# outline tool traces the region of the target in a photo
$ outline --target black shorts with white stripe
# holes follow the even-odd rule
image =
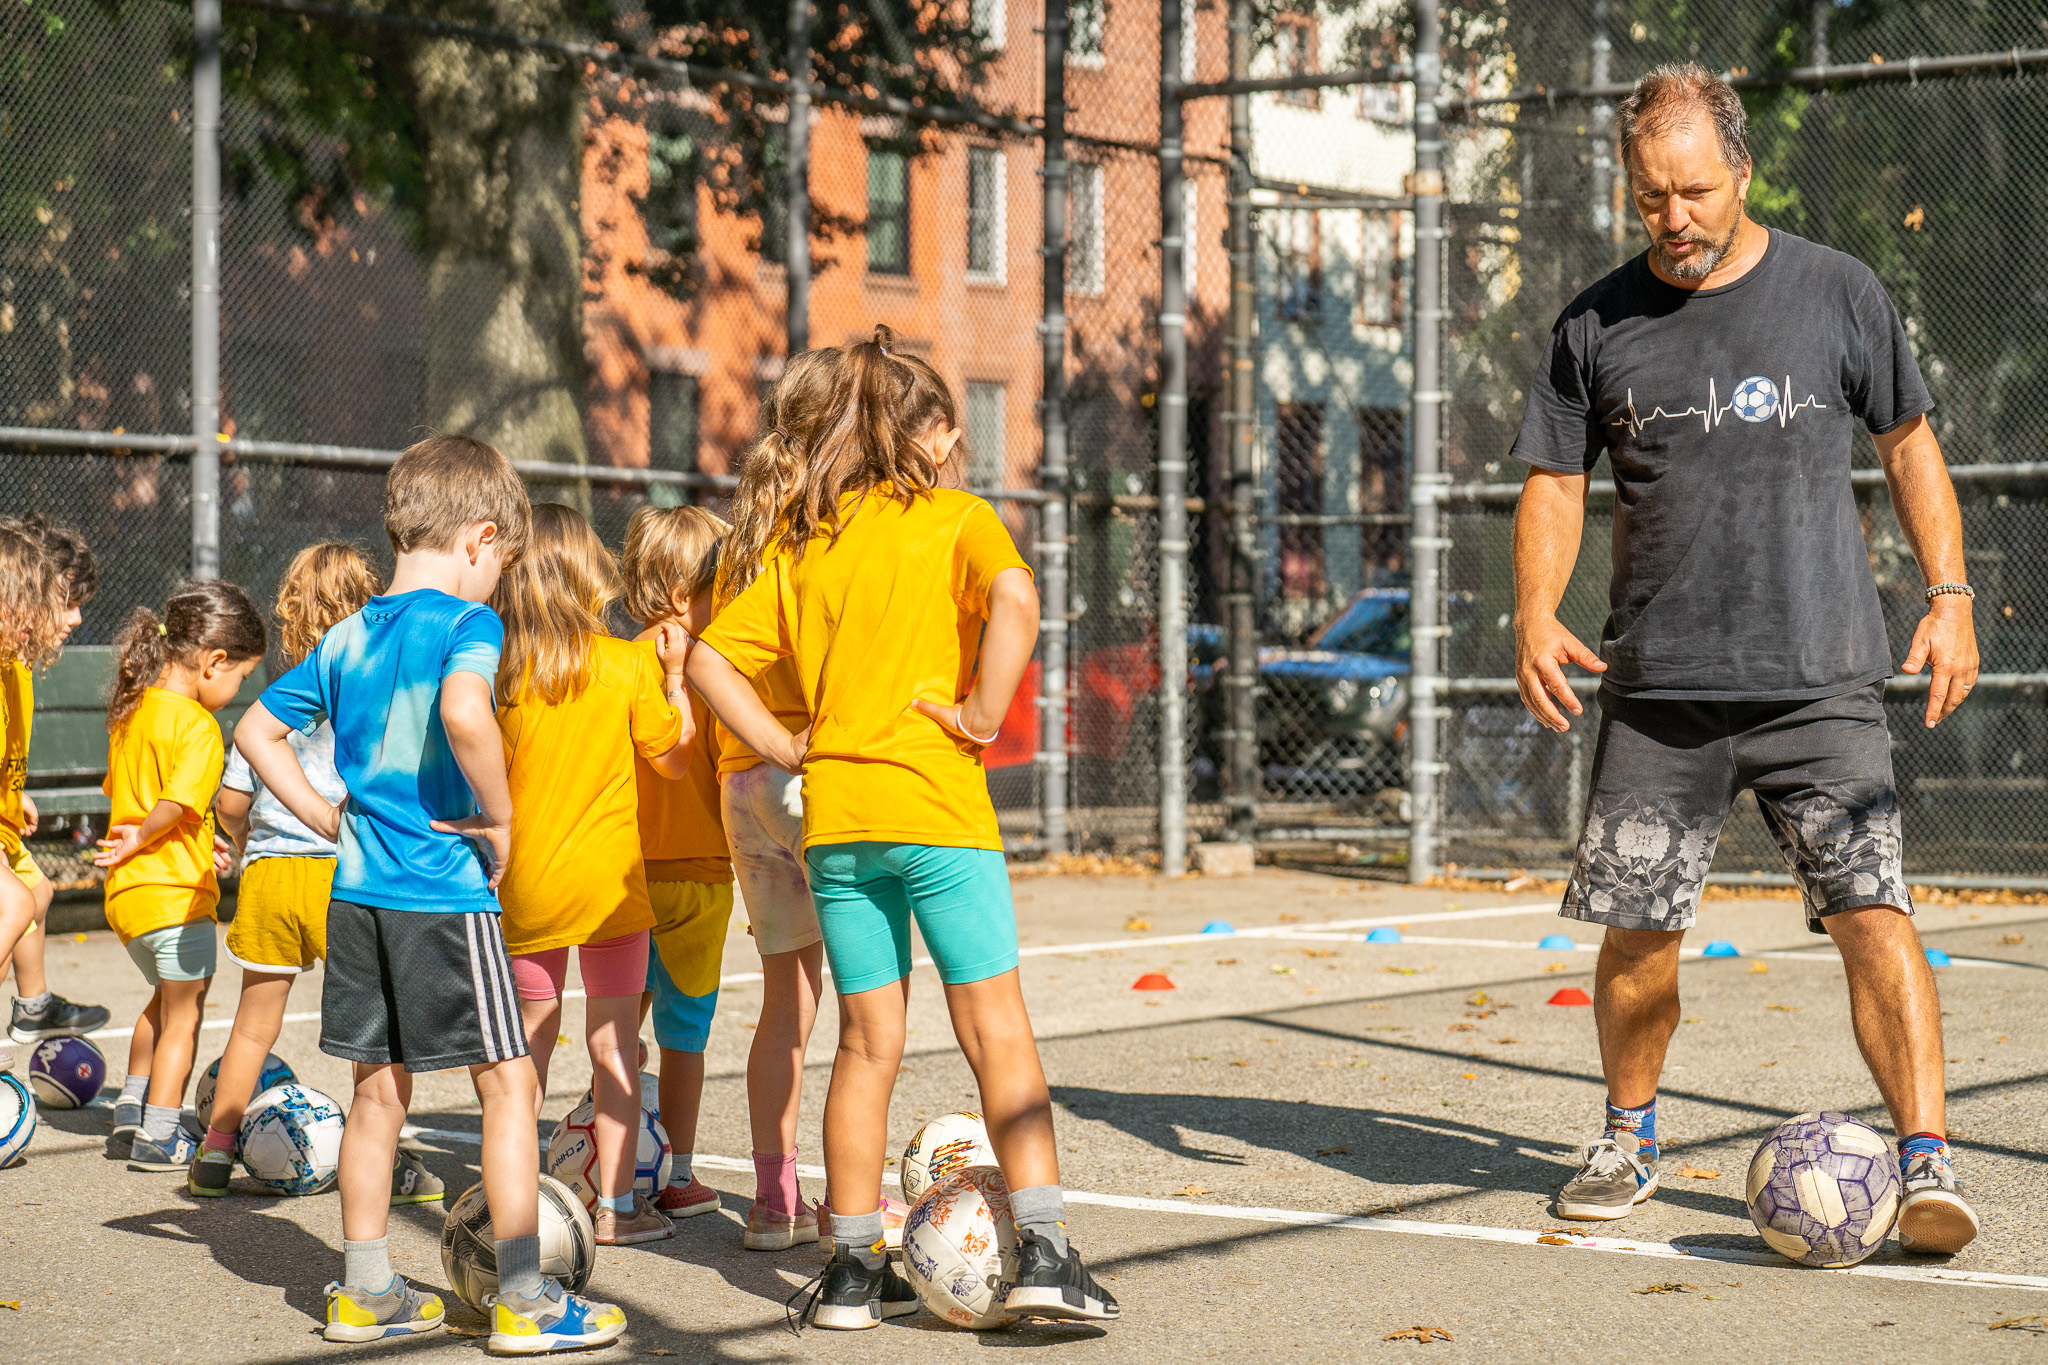
[[[336,900],[329,902],[320,1048],[330,1055],[372,1065],[397,1064],[414,1073],[498,1062],[528,1054],[519,1014],[516,990],[497,915],[489,912],[430,912],[377,908]]]

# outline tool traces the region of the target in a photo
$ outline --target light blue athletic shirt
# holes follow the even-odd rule
[[[269,857],[335,857],[337,847],[304,825],[258,778],[237,749],[230,747],[221,787],[253,795],[244,860],[245,864]],[[313,789],[325,799],[338,805],[348,793],[335,768],[333,731],[327,721],[321,719],[308,730],[293,731],[287,739]]]
[[[282,723],[299,731],[324,716],[333,723],[335,768],[351,797],[344,812],[333,898],[384,909],[430,912],[498,911],[481,852],[470,838],[431,830],[431,820],[456,821],[477,813],[474,797],[452,754],[440,715],[441,680],[461,670],[494,682],[503,640],[503,624],[490,608],[431,589],[371,598],[362,610],[331,627],[311,656],[266,688],[261,702]]]

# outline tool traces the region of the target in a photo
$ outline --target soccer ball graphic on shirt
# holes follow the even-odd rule
[[[1752,376],[1740,382],[1730,401],[1735,416],[1746,422],[1757,423],[1767,421],[1776,415],[1780,402],[1779,390],[1773,381],[1763,376]]]
[[[1746,1189],[1749,1212],[1763,1238],[1775,1250],[1796,1262],[1821,1268],[1842,1268],[1860,1263],[1883,1245],[1896,1217],[1902,1190],[1898,1166],[1883,1137],[1870,1127],[1841,1113],[1802,1114],[1781,1124],[1760,1146],[1750,1164]]]

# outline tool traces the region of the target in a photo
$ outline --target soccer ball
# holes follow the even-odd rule
[[[240,1157],[247,1172],[260,1183],[283,1195],[307,1195],[322,1192],[335,1182],[345,1121],[342,1109],[333,1098],[296,1082],[287,1082],[259,1093],[250,1103],[240,1128]]]
[[[441,1255],[448,1282],[461,1299],[479,1312],[485,1312],[484,1298],[499,1291],[493,1226],[482,1182],[465,1191],[449,1208],[441,1235]],[[559,1280],[570,1293],[586,1289],[594,1268],[596,1248],[593,1220],[578,1199],[562,1182],[542,1174],[539,1193],[540,1272]]]
[[[214,1105],[221,1059],[216,1059],[201,1076],[195,1089],[195,1107],[198,1120],[202,1127],[209,1127]],[[274,1054],[267,1054],[253,1092],[258,1094],[296,1079],[293,1069]]]
[[[903,1238],[903,1262],[906,1276],[926,1308],[956,1326],[976,1331],[1002,1325],[1016,1316],[1001,1306],[1016,1275],[1016,1240],[1006,1185],[997,1166],[976,1165],[944,1175],[925,1192],[906,1219]]]
[[[84,1107],[98,1095],[106,1077],[106,1063],[103,1055],[93,1043],[83,1037],[61,1036],[44,1040],[36,1045],[29,1061],[29,1083],[42,1105],[55,1109],[74,1109]]]
[[[38,1126],[38,1111],[34,1096],[27,1085],[10,1072],[0,1072],[0,1170],[13,1164],[29,1144]]]
[[[1780,395],[1775,382],[1764,376],[1752,376],[1740,382],[1730,401],[1735,415],[1744,422],[1757,423],[1767,421],[1776,415],[1780,401]]]
[[[1784,1122],[1761,1144],[1749,1167],[1746,1196],[1750,1215],[1767,1244],[1784,1256],[1811,1267],[1838,1268],[1857,1265],[1881,1247],[1895,1220],[1901,1193],[1900,1171],[1883,1137],[1867,1125],[1839,1113],[1807,1113]]]
[[[568,1187],[587,1209],[594,1210],[599,1193],[599,1169],[594,1100],[586,1096],[556,1127],[547,1144],[543,1171]],[[673,1157],[666,1133],[654,1111],[641,1108],[633,1188],[653,1198],[659,1195],[668,1182]]]
[[[904,1150],[898,1170],[904,1197],[915,1204],[927,1189],[947,1175],[975,1166],[992,1166],[997,1164],[981,1114],[969,1111],[943,1115],[926,1123],[911,1139]]]

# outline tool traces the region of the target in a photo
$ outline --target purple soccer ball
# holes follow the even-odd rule
[[[29,1060],[29,1080],[42,1106],[52,1109],[74,1109],[84,1107],[98,1095],[105,1081],[106,1067],[104,1056],[94,1044],[82,1037],[62,1036],[43,1040],[35,1045]]]
[[[1901,1195],[1901,1181],[1897,1163],[1885,1139],[1872,1128],[1846,1115],[1831,1112],[1803,1114],[1785,1122],[1759,1146],[1747,1173],[1747,1205],[1753,1221],[1768,1245],[1791,1260],[1819,1268],[1840,1268],[1859,1264],[1882,1246],[1895,1221]]]

